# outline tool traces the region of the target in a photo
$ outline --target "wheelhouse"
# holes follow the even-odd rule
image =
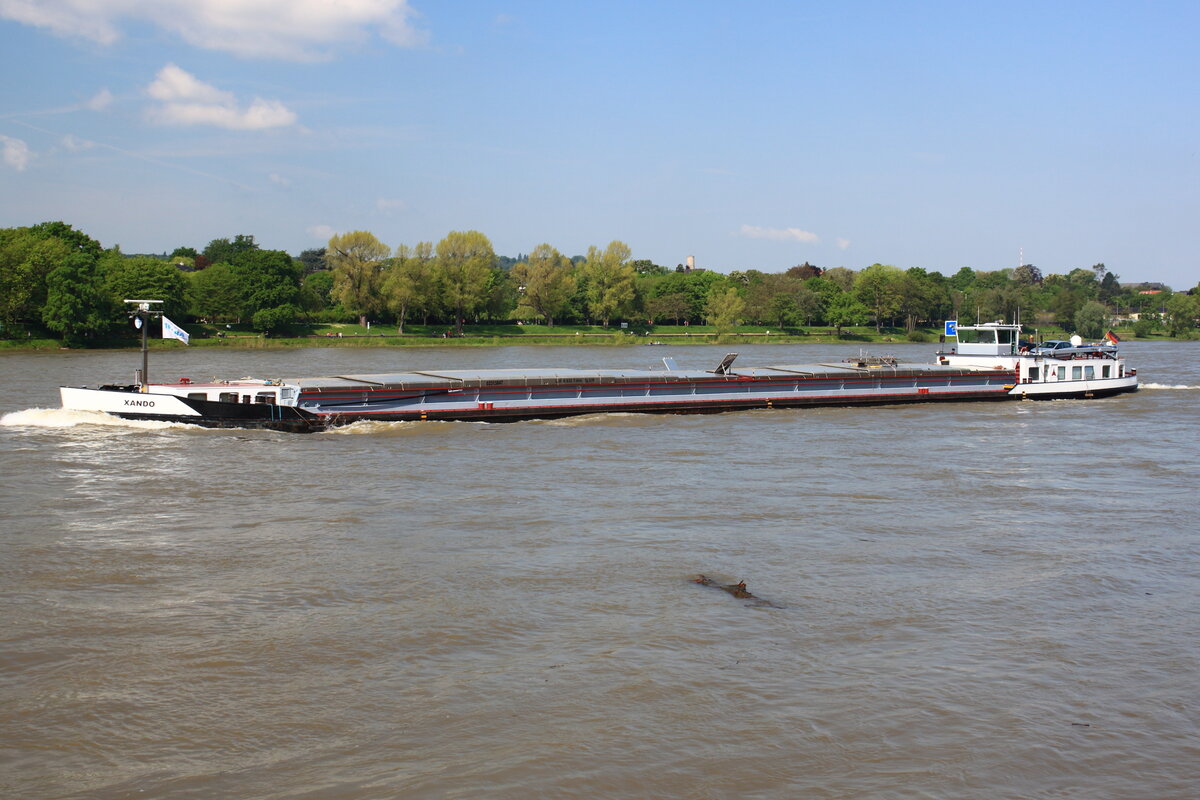
[[[1011,356],[1017,354],[1020,329],[1020,325],[997,323],[986,323],[981,325],[971,326],[957,326],[952,333],[955,339],[955,353],[962,355],[989,356]]]
[[[284,406],[296,406],[299,398],[299,387],[274,381],[248,380],[211,383],[193,383],[185,379],[177,383],[156,385],[155,389],[191,399],[226,403],[279,405]]]

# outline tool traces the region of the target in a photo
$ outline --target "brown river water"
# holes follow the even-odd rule
[[[1200,343],[1130,343],[1122,348],[1144,383],[1140,393],[1102,400],[751,411],[707,416],[598,415],[550,422],[367,424],[309,436],[111,421],[57,410],[57,386],[131,380],[137,353],[0,354],[0,797],[71,798],[1197,798],[1200,794],[1200,403]],[[646,367],[672,355],[684,369],[715,366],[725,347],[179,350],[152,355],[152,378],[277,377],[491,366]],[[856,346],[745,347],[739,365],[838,362]],[[752,600],[691,582],[700,572],[720,583],[746,581]],[[899,345],[873,350],[928,362],[934,345]]]

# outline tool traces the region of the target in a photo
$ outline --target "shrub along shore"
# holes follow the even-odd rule
[[[461,337],[443,325],[406,325],[402,335],[395,326],[343,324],[302,325],[281,334],[262,334],[246,326],[193,324],[186,326],[191,337],[189,346],[252,349],[322,347],[542,346],[678,346],[724,344],[734,345],[809,344],[885,345],[911,343],[937,344],[941,330],[920,329],[907,333],[901,328],[847,327],[839,331],[823,326],[779,329],[748,325],[722,330],[712,326],[644,326],[627,328],[592,326],[494,325],[465,325]],[[82,349],[58,339],[0,339],[0,351],[29,351],[140,348],[140,340],[135,334],[87,341]],[[1026,326],[1026,335],[1037,340],[1070,338],[1070,334],[1057,327],[1033,328]],[[151,337],[148,344],[153,350],[186,346],[181,342]],[[1122,340],[1137,340],[1131,329],[1115,329]],[[1141,338],[1145,340],[1170,339],[1165,333]],[[153,321],[151,331],[155,332],[158,324]]]

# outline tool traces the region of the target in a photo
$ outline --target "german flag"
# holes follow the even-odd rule
[[[1120,339],[1113,331],[1109,330],[1106,333],[1104,338],[1108,340],[1111,344],[1115,345],[1119,343]]]

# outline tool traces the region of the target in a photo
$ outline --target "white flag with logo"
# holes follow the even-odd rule
[[[182,341],[185,345],[189,343],[189,334],[163,315],[162,320],[162,339],[173,338]]]

